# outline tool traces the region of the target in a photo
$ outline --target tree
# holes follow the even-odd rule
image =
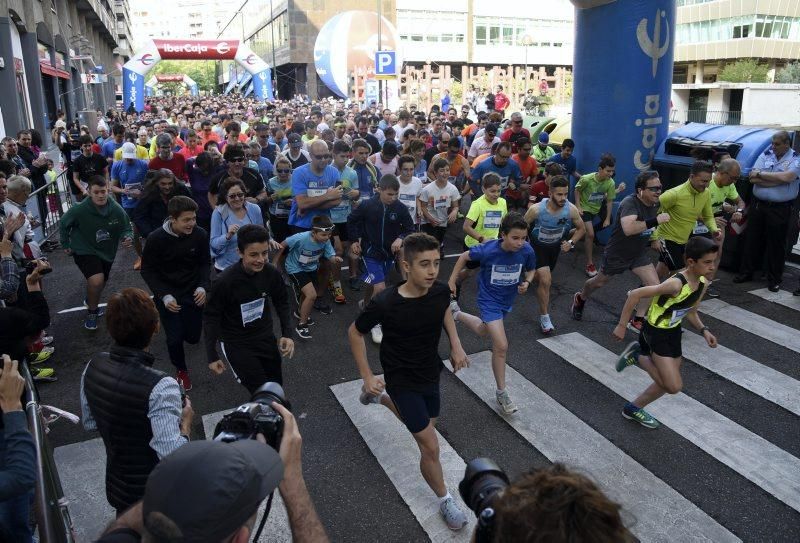
[[[776,82],[781,83],[800,83],[800,62],[793,62],[788,64],[777,74],[776,78]]]
[[[730,82],[744,82],[763,83],[767,82],[767,76],[769,69],[768,65],[760,64],[754,59],[743,59],[726,65],[718,76],[718,80]]]
[[[173,60],[165,60],[159,62],[152,71],[148,74],[148,78],[153,75],[169,73],[170,74],[186,74],[198,84],[198,90],[213,91],[215,87],[215,79],[214,61]]]

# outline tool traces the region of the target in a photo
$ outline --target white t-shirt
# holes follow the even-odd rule
[[[468,155],[470,157],[476,157],[482,154],[486,153],[490,153],[493,145],[501,141],[499,137],[495,136],[492,142],[486,142],[485,138],[482,136],[479,138],[476,136],[469,150]]]
[[[418,198],[427,202],[428,210],[429,214],[433,216],[439,220],[441,226],[446,226],[447,222],[448,214],[453,203],[460,199],[460,194],[458,190],[452,183],[448,182],[444,188],[440,188],[435,181],[424,186]],[[423,216],[422,222],[427,223]]]
[[[401,179],[398,198],[408,209],[414,224],[419,224],[419,218],[417,208],[417,199],[423,187],[421,180],[413,175],[409,183],[404,183]]]
[[[389,163],[385,163],[381,158],[381,152],[373,154],[369,158],[370,162],[375,166],[379,173],[381,177],[388,174],[395,175],[397,172],[398,162],[398,158],[395,156]]]

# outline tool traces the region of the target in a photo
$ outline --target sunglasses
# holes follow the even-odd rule
[[[318,160],[330,160],[332,157],[332,155],[330,154],[316,155],[318,154],[312,154],[313,158],[317,159]]]
[[[246,195],[242,192],[240,193],[230,193],[226,196],[229,200],[233,200],[244,199]]]
[[[291,169],[276,169],[275,171],[279,174],[286,174],[291,173]]]
[[[654,193],[657,193],[662,192],[662,186],[653,186],[651,187],[646,187],[646,189]]]
[[[331,232],[334,230],[334,226],[329,226],[331,227],[313,227],[313,230],[319,232]]]
[[[227,162],[243,162],[247,160],[246,157],[238,157],[234,158],[232,158]]]
[[[520,120],[521,121],[512,121],[512,124],[519,125],[520,125],[524,122]]]

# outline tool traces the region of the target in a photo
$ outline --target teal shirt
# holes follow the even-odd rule
[[[339,224],[347,222],[348,217],[352,209],[352,202],[347,197],[347,192],[358,187],[358,178],[354,169],[346,165],[340,172],[340,184],[343,188],[343,196],[340,204],[331,209],[331,218],[334,223]]]

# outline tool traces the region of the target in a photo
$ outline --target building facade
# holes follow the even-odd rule
[[[68,121],[74,120],[81,110],[106,110],[114,105],[116,84],[120,81],[116,62],[130,53],[119,47],[118,27],[127,33],[130,25],[125,16],[126,0],[0,0],[0,89],[0,133],[12,135],[25,128],[35,129],[43,134],[45,146],[50,144],[49,132],[56,118],[56,111],[61,110],[66,113]],[[83,84],[81,75],[86,73],[105,74],[107,82],[95,84]],[[122,20],[118,16],[117,11],[123,11]]]

